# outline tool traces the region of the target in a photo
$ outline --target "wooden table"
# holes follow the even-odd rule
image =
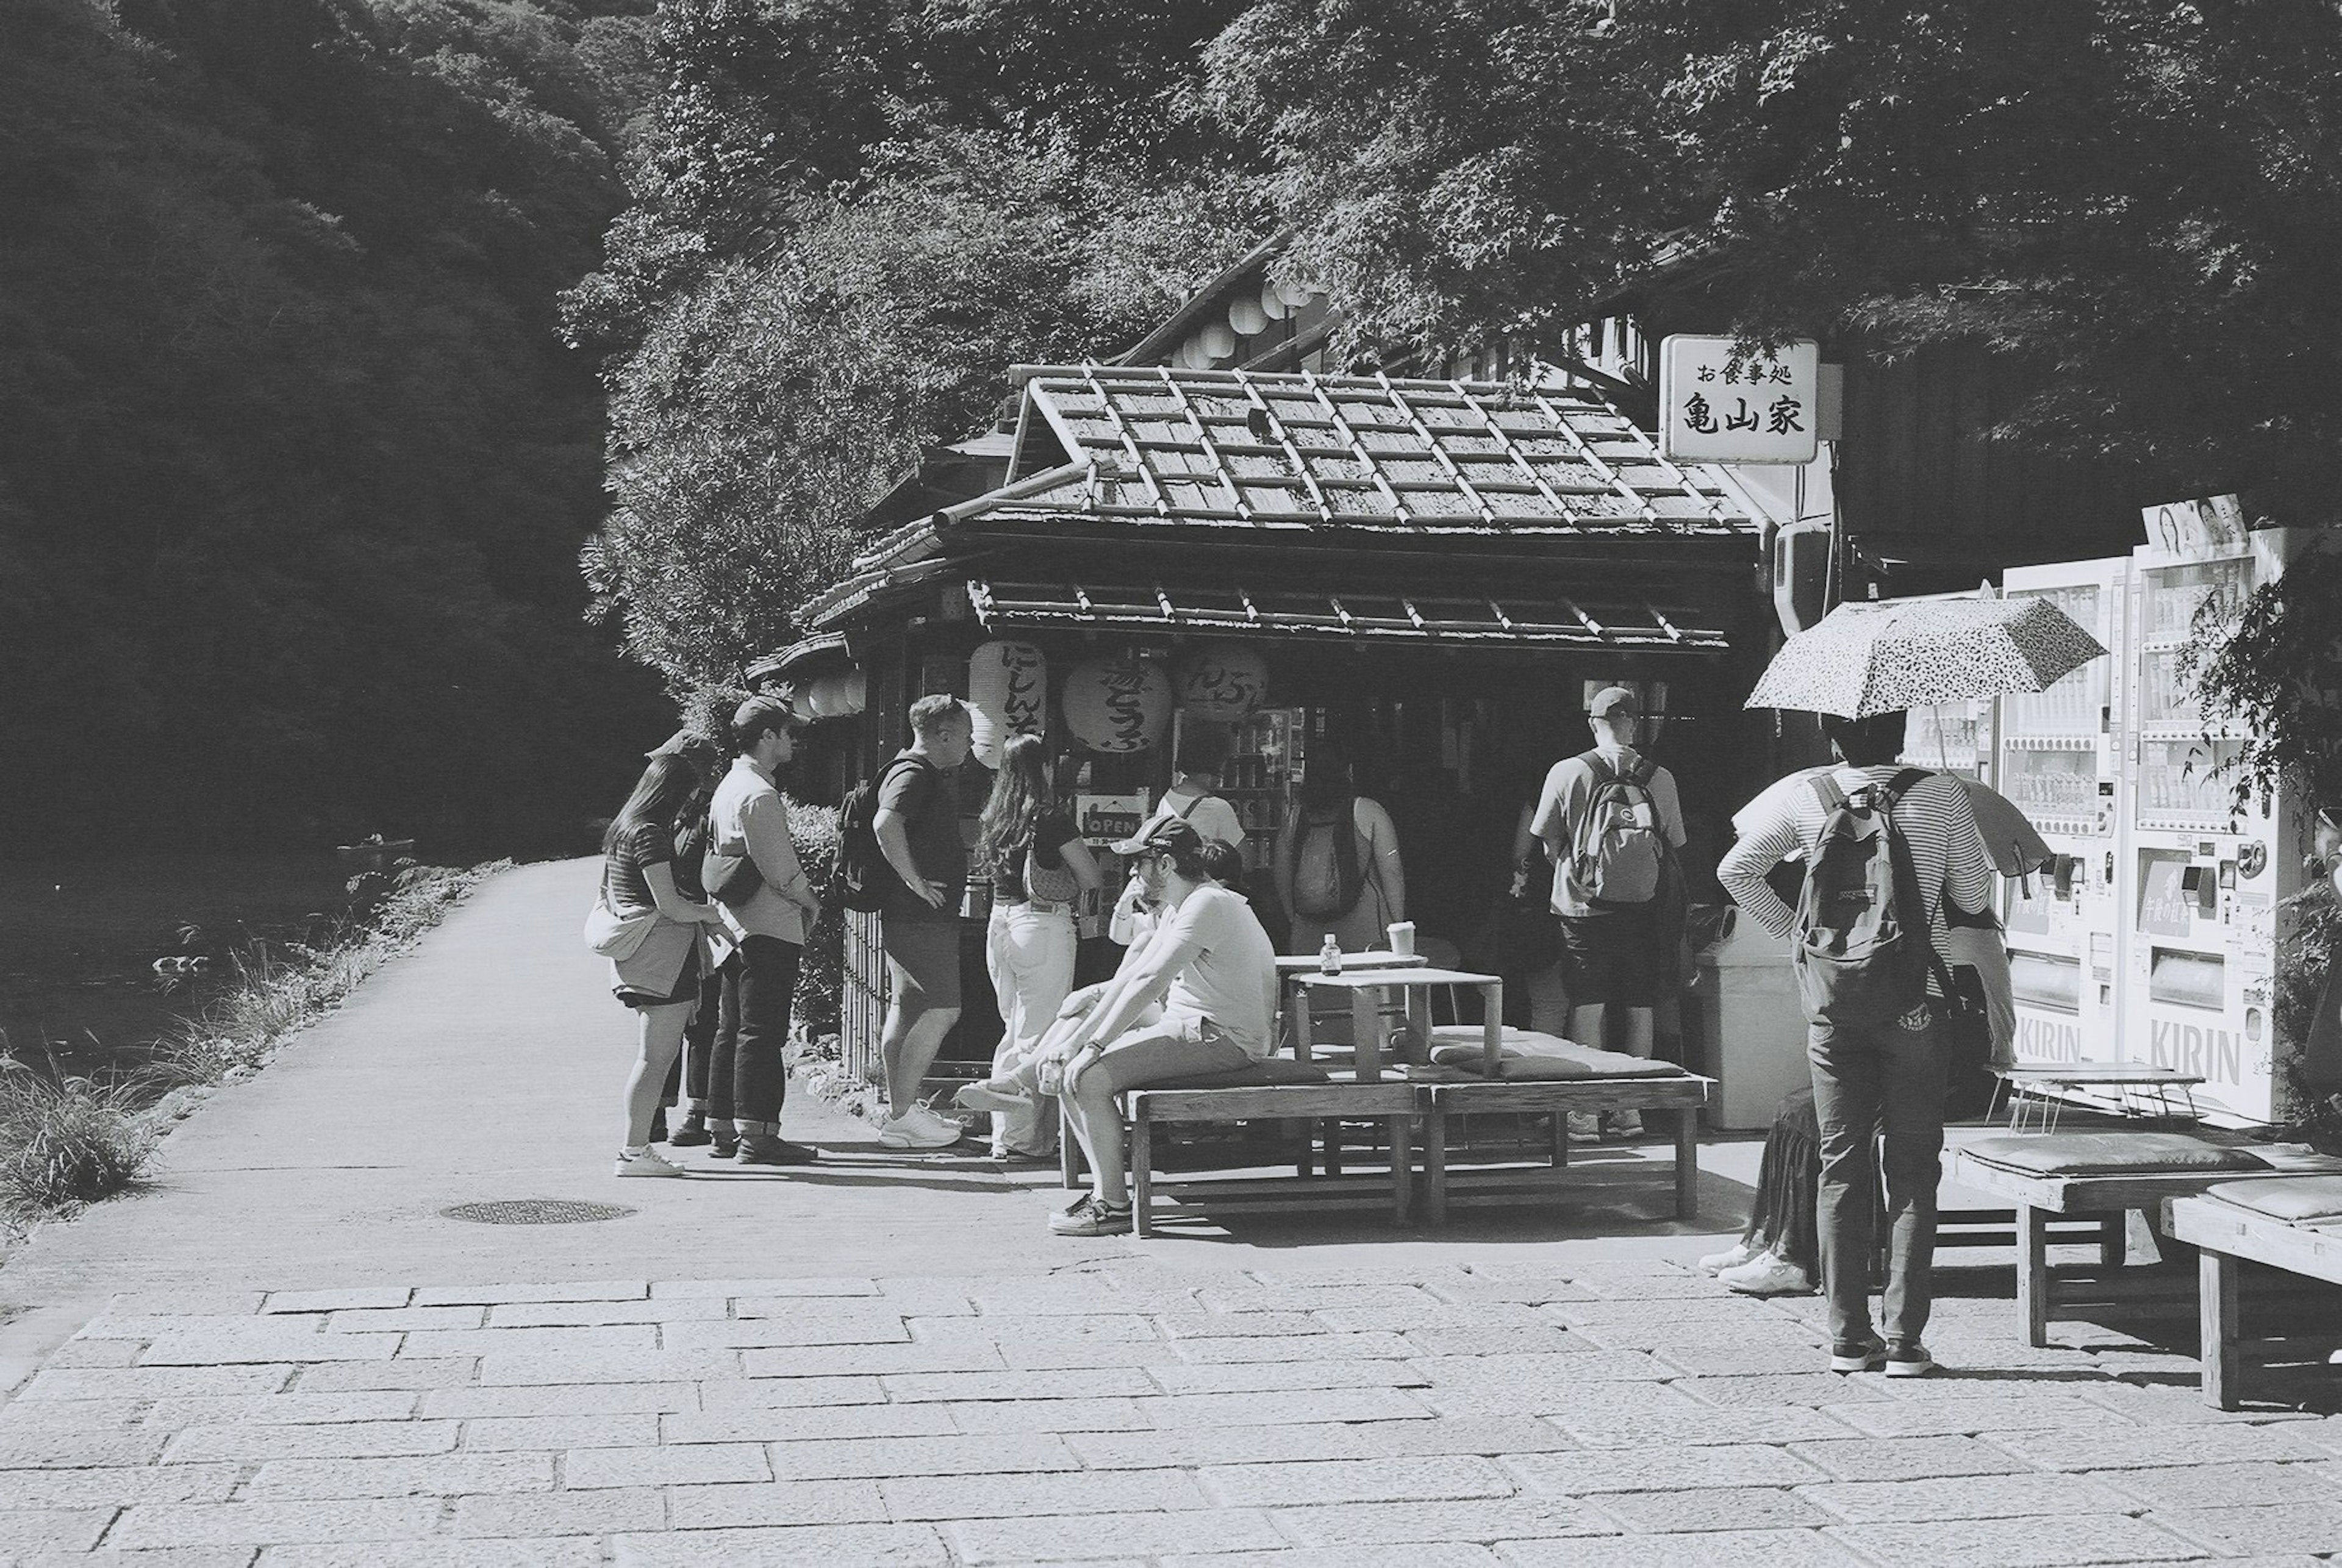
[[[1332,975],[1310,968],[1286,976],[1296,1004],[1291,1007],[1296,1055],[1306,1060],[1311,1055],[1311,1001],[1320,993],[1348,992],[1352,1017],[1356,1081],[1362,1083],[1380,1082],[1385,1055],[1394,1043],[1383,1014],[1383,997],[1393,990],[1403,994],[1406,1023],[1400,1047],[1403,1059],[1421,1063],[1428,1060],[1430,990],[1440,985],[1478,989],[1485,1007],[1484,1037],[1487,1077],[1496,1079],[1501,1057],[1503,984],[1499,976],[1432,967],[1419,963],[1354,968],[1346,955],[1344,970]]]

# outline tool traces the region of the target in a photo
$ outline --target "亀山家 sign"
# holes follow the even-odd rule
[[[1798,464],[1813,461],[1817,450],[1819,363],[1816,342],[1797,339],[1770,349],[1747,345],[1732,337],[1676,335],[1663,340],[1660,357],[1660,442],[1663,454],[1671,460]]]

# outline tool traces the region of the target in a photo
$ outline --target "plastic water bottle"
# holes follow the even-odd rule
[[[1342,953],[1335,934],[1327,934],[1319,954],[1321,973],[1330,975],[1340,974],[1342,966]]]

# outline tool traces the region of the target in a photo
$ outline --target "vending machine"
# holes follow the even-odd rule
[[[2008,694],[1996,704],[1994,768],[1988,782],[2026,814],[2053,853],[2049,864],[2028,876],[2004,879],[2002,911],[2017,1014],[2015,1051],[2019,1061],[2047,1064],[2118,1060],[2122,1002],[2121,770],[2129,562],[2117,559],[2009,569],[2004,580],[2006,595],[2047,597],[2111,650],[2038,693]]]
[[[2237,747],[2234,734],[2210,733],[2180,671],[2180,653],[2197,634],[2197,611],[2210,599],[2233,604],[2277,575],[2311,539],[2307,530],[2263,530],[2235,543],[2178,554],[2158,543],[2133,553],[2127,613],[2134,627],[2124,658],[2130,691],[2125,741],[2124,954],[2120,984],[2124,1058],[2202,1074],[2197,1103],[2223,1120],[2267,1122],[2284,1113],[2284,1094],[2271,1024],[2271,999],[2286,902],[2301,889],[2315,817],[2298,800],[2279,797],[2268,809],[2237,809],[2228,782],[2211,768]]]

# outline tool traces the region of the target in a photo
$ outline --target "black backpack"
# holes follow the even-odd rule
[[[1296,806],[1293,820],[1289,871],[1294,914],[1306,920],[1337,920],[1356,907],[1364,891],[1365,874],[1356,848],[1356,798],[1345,795],[1329,818]],[[1312,854],[1321,834],[1326,838],[1322,859]]]
[[[1848,796],[1827,772],[1815,774],[1809,782],[1819,799],[1825,818],[1812,854],[1796,915],[1793,964],[1806,1015],[1810,1022],[1861,1025],[1888,1022],[1924,1002],[1931,965],[1938,962],[1928,928],[1925,897],[1916,879],[1907,843],[1893,819],[1894,810],[1911,788],[1931,775],[1923,770],[1906,767],[1883,784],[1867,785]]]
[[[932,765],[915,756],[897,756],[875,776],[862,782],[846,796],[840,810],[840,842],[827,898],[848,910],[867,913],[882,909],[890,893],[903,886],[901,878],[886,860],[875,834],[875,821],[881,792],[896,768],[906,764],[922,767]]]

